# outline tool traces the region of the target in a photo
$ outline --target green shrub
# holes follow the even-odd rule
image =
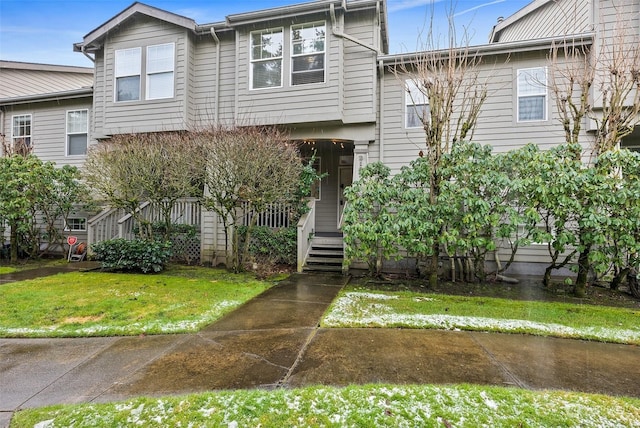
[[[258,227],[252,227],[251,234],[251,240],[249,248],[249,254],[254,257],[257,261],[278,264],[282,264],[295,265],[297,260],[297,231],[296,227],[292,227],[276,229],[262,226]],[[240,242],[240,248],[244,247],[244,237],[246,236],[247,226],[242,226],[237,228]]]
[[[101,242],[92,246],[95,259],[102,262],[103,267],[109,269],[142,271],[143,273],[156,272],[163,270],[166,263],[172,255],[171,246],[171,242],[155,240],[146,240],[136,239],[132,240],[120,239],[114,239]]]

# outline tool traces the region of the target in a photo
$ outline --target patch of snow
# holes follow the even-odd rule
[[[54,427],[54,420],[52,419],[50,420],[48,420],[37,423],[34,426],[34,428],[50,428]]]

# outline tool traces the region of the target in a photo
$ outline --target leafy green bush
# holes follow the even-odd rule
[[[166,263],[172,255],[171,242],[155,240],[146,240],[136,239],[132,240],[120,239],[115,239],[101,242],[92,246],[95,259],[102,262],[102,266],[107,269],[128,270],[136,270],[144,272],[142,273],[157,272],[163,270]]]
[[[296,264],[297,256],[297,231],[296,227],[273,229],[267,227],[262,226],[252,228],[249,250],[250,255],[261,262],[267,262],[275,264],[285,264],[292,265]],[[237,228],[241,248],[243,247],[247,229],[246,225]]]

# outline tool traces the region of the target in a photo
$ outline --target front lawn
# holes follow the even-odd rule
[[[640,427],[640,399],[557,391],[535,391],[507,388],[470,385],[438,386],[411,386],[367,385],[342,388],[326,387],[311,387],[302,389],[256,390],[240,390],[158,398],[138,398],[119,403],[58,406],[20,411],[13,418],[10,428],[35,427],[163,427],[171,426],[224,427],[399,427],[534,427]]]
[[[61,273],[57,275],[13,283],[0,286],[0,337],[69,337],[131,335],[193,332],[214,321],[270,287],[273,283],[257,280],[250,274],[235,275],[223,270],[194,267],[173,266],[160,274],[135,274],[92,272]]]
[[[555,302],[528,301],[482,297],[455,296],[405,291],[383,291],[351,285],[342,291],[323,318],[322,325],[326,327],[394,327],[452,329],[530,334],[569,338],[576,338],[630,344],[640,344],[640,308],[636,309]]]

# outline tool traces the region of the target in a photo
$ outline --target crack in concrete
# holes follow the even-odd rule
[[[303,356],[320,327],[320,324],[318,323],[308,336],[305,342],[299,351],[294,362],[287,372],[284,377],[277,382],[278,387],[283,387],[288,382],[294,371],[302,360]]]
[[[473,333],[468,333],[474,343],[482,349],[487,355],[490,361],[500,369],[505,376],[513,382],[505,382],[506,384],[513,385],[523,389],[532,389],[529,385],[509,370],[509,368],[504,364],[487,348],[475,337]]]
[[[249,352],[244,352],[241,354],[249,357],[266,363],[272,366],[286,370],[288,369],[288,367],[274,363],[270,361],[266,358],[257,354],[256,354]]]

